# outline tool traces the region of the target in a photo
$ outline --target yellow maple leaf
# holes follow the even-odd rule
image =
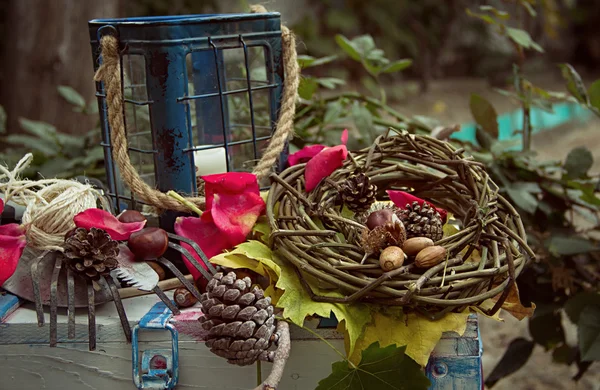
[[[469,309],[478,313],[488,318],[490,318],[500,322],[505,322],[503,321],[505,320],[500,317],[500,310],[498,310],[495,314],[491,316],[485,313],[484,311],[487,311],[492,309],[495,303],[495,302],[490,299],[487,299],[478,306],[479,307],[474,306],[470,306]]]
[[[461,313],[450,313],[438,321],[432,321],[420,315],[413,313],[406,315],[402,318],[381,313],[374,313],[372,322],[367,325],[362,335],[357,341],[353,353],[349,354],[351,363],[357,364],[360,362],[361,352],[377,340],[382,348],[394,344],[398,346],[406,346],[406,354],[422,366],[426,366],[431,354],[444,332],[453,331],[462,336],[466,330],[467,320],[470,312],[466,310]]]

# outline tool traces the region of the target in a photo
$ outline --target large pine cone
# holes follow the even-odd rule
[[[435,241],[440,240],[443,236],[443,223],[440,215],[433,206],[426,202],[423,202],[423,205],[419,205],[415,200],[412,204],[407,204],[405,209],[399,211],[398,215],[404,224],[408,238],[417,237],[427,237]]]
[[[346,180],[341,187],[341,197],[343,202],[347,205],[349,209],[355,212],[360,212],[366,210],[375,202],[377,189],[376,185],[370,183],[369,177],[363,173],[357,173]]]
[[[252,284],[250,278],[237,279],[235,272],[231,272],[227,274],[219,273],[215,274],[208,284],[206,292],[201,297],[202,310],[204,314],[200,319],[203,328],[210,332],[205,344],[217,355],[227,359],[229,363],[242,366],[252,364],[257,360],[272,360],[274,352],[267,350],[270,346],[275,328],[274,308],[271,304],[271,297],[264,297],[264,292],[258,287],[251,288]]]
[[[119,252],[118,242],[111,239],[110,235],[101,229],[93,228],[89,230],[82,228],[77,228],[66,237],[65,242],[65,250],[64,254],[67,264],[75,273],[92,280],[97,280],[102,276],[107,276],[118,264],[117,259]]]

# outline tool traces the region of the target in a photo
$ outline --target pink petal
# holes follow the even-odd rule
[[[210,209],[212,217],[216,226],[228,237],[228,241],[238,244],[245,241],[247,235],[250,233],[258,218],[265,210],[265,205],[264,201],[258,192],[246,192],[239,194],[215,194],[211,209]]]
[[[406,204],[412,204],[415,200],[420,206],[426,201],[411,194],[403,191],[388,190],[387,192],[389,196],[391,201],[398,207],[402,209],[406,208]],[[440,215],[444,224],[447,219],[447,211],[443,209],[435,207],[431,202],[426,202],[433,206]]]
[[[346,129],[343,130],[341,137],[341,142],[343,145],[347,145],[348,137],[348,130]]]
[[[289,155],[288,158],[288,164],[290,167],[299,164],[306,163],[309,161],[326,147],[325,145],[315,144],[317,145],[306,146],[302,149],[296,152]]]
[[[8,235],[3,235],[2,231],[0,231],[0,286],[14,274],[23,251],[26,245],[26,238],[18,224],[3,225],[2,230],[11,234]],[[18,231],[22,233],[19,235],[12,235]]]
[[[338,145],[338,146],[327,148],[322,151],[307,163],[305,170],[305,183],[306,191],[309,192],[316,188],[321,181],[332,174],[336,170],[342,166],[348,154],[347,146],[343,145]]]
[[[3,199],[0,198],[0,215],[1,215],[4,209],[4,203]]]
[[[17,237],[24,235],[25,231],[24,227],[21,225],[16,224],[12,223],[14,224],[0,225],[0,236]]]
[[[177,218],[174,227],[176,234],[189,239],[198,244],[207,257],[209,259],[220,253],[224,250],[232,247],[228,240],[226,235],[215,225],[210,216],[204,217],[209,212],[205,212],[201,218],[193,217],[181,217]],[[190,273],[196,280],[202,276],[200,272],[182,255],[183,260]],[[181,242],[181,244],[200,264],[203,268],[207,269],[202,260],[188,244]]]
[[[110,213],[104,210],[95,208],[90,208],[76,215],[74,218],[75,225],[80,228],[89,229],[93,227],[105,230],[110,235],[113,240],[121,241],[128,240],[131,234],[143,229],[146,223],[146,221],[128,223],[123,223]]]
[[[212,202],[215,194],[239,194],[247,192],[254,192],[258,194],[260,191],[256,176],[252,173],[240,172],[226,172],[228,173],[223,173],[204,176],[202,178],[205,182],[206,209],[209,210],[212,208]]]

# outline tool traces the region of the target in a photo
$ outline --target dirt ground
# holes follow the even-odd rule
[[[426,115],[439,119],[446,125],[473,121],[469,108],[469,98],[471,93],[477,93],[489,100],[500,114],[514,110],[517,106],[505,97],[492,90],[484,80],[474,79],[453,79],[433,82],[427,93],[410,97],[396,107],[399,111],[408,115]],[[569,367],[552,363],[552,355],[545,352],[542,347],[536,346],[532,355],[528,362],[520,371],[500,381],[494,386],[494,390],[587,389],[600,389],[600,363],[595,363],[579,383],[572,382],[571,378],[577,371],[575,366]],[[594,156],[595,160],[592,170],[596,172],[600,171],[600,119],[593,117],[590,121],[570,123],[535,135],[532,144],[541,159],[564,159],[570,150],[577,146],[587,146]],[[503,312],[504,323],[485,318],[480,318],[480,327],[484,352],[483,357],[484,372],[489,374],[500,359],[510,341],[519,336],[529,338],[527,321],[519,321]],[[557,75],[541,75],[534,82],[546,88],[564,92],[564,85]],[[575,326],[565,319],[564,326],[568,342],[573,346],[577,340],[577,331]]]

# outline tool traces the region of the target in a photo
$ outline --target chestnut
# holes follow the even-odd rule
[[[120,222],[125,223],[142,222],[147,220],[147,218],[140,212],[136,210],[126,210],[120,214],[117,218]]]
[[[387,208],[382,208],[384,209],[374,211],[368,216],[366,224],[369,229],[372,230],[379,226],[383,226],[388,223],[392,221],[392,217],[394,213],[393,209]]]
[[[158,258],[164,254],[168,247],[168,236],[165,230],[155,227],[149,227],[136,232],[132,233],[128,241],[128,247],[138,260],[150,260]]]
[[[189,290],[181,287],[176,289],[173,296],[176,303],[179,308],[184,308],[192,306],[198,301]]]

